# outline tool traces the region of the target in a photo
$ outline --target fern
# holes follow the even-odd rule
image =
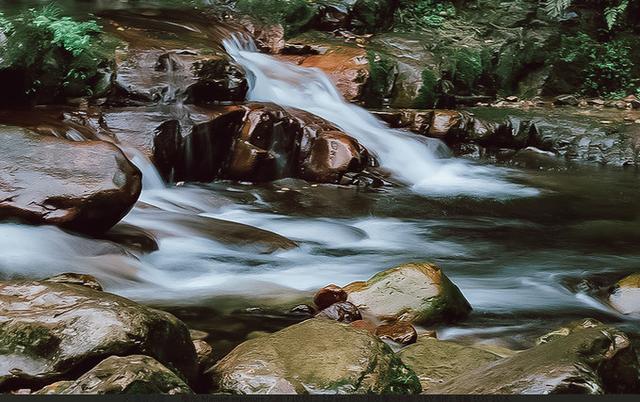
[[[544,9],[547,14],[551,17],[556,18],[562,17],[567,9],[571,6],[571,0],[544,0]]]
[[[629,0],[622,0],[619,4],[615,6],[607,7],[604,12],[605,21],[609,30],[611,30],[618,24],[620,19],[626,12],[629,5]]]

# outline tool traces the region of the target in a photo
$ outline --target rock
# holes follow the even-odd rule
[[[198,330],[191,329],[189,330],[190,338],[194,341],[201,340],[205,340],[210,335],[207,332]]]
[[[579,99],[572,95],[561,95],[556,97],[555,96],[554,101],[553,100],[554,105],[563,106],[578,106],[580,102]]]
[[[289,310],[288,314],[307,318],[311,318],[316,314],[316,310],[312,307],[308,305],[304,304],[302,304],[294,307],[290,310]]]
[[[436,265],[423,263],[409,263],[379,273],[365,282],[355,282],[348,285],[344,288],[348,294],[348,301],[356,305],[365,317],[370,315],[382,320],[413,322],[417,324],[427,324],[445,321],[452,321],[466,317],[471,312],[471,307],[460,291],[444,274]]]
[[[387,346],[374,336],[365,331],[357,330],[347,325],[328,320],[310,319],[272,334],[244,342],[215,365],[210,371],[217,391],[238,394],[399,394],[412,394],[420,392],[420,385],[414,373],[405,367]]]
[[[318,309],[322,310],[337,302],[345,302],[347,299],[347,293],[340,287],[334,284],[330,284],[319,290],[314,296],[313,300]]]
[[[68,284],[85,286],[91,289],[98,291],[104,291],[101,285],[96,278],[90,275],[71,273],[64,273],[45,279],[46,282],[66,283]]]
[[[638,360],[627,335],[616,329],[602,325],[577,329],[565,336],[560,336],[546,343],[463,374],[443,384],[429,389],[427,393],[444,394],[452,393],[459,394],[548,394],[571,393],[593,394],[614,393],[637,393],[640,387]]]
[[[427,136],[441,139],[448,143],[459,139],[465,137],[468,121],[467,116],[460,112],[451,110],[436,110],[433,115],[430,127]]]
[[[143,253],[148,253],[159,250],[158,242],[153,233],[139,227],[129,224],[120,222],[113,227],[102,236],[106,239]]]
[[[640,274],[633,274],[624,278],[617,283],[609,295],[609,302],[614,308],[622,313],[622,314],[636,316],[640,315]]]
[[[213,348],[208,343],[203,340],[194,340],[193,342],[195,349],[197,357],[197,363],[199,368],[199,372],[201,375],[205,371],[212,366],[215,361]]]
[[[219,57],[200,60],[194,63],[192,68],[197,81],[186,89],[187,99],[187,103],[202,104],[221,101],[234,101],[239,102],[245,100],[248,89],[248,85],[244,70],[239,66],[224,57]]]
[[[184,161],[176,172],[178,180],[209,181],[218,178],[259,182],[291,177],[299,177],[310,181],[336,183],[348,172],[358,172],[368,165],[369,158],[368,153],[356,140],[339,131],[336,127],[321,118],[299,110],[282,108],[273,104],[252,103],[245,105],[211,109],[209,119],[195,124],[191,133],[185,139],[183,145]]]
[[[335,183],[339,181],[346,173],[363,170],[366,166],[369,158],[366,149],[359,144],[356,140],[341,132],[335,131],[325,131],[315,138],[313,144],[307,157],[301,164],[301,177],[310,181]]]
[[[83,371],[91,367],[95,362],[113,355],[144,354],[150,356],[184,376],[189,381],[193,380],[197,370],[195,350],[187,328],[183,323],[170,314],[149,308],[113,294],[97,291],[85,286],[43,281],[39,282],[0,282],[0,390],[6,390],[31,387],[63,379],[70,373]]]
[[[424,392],[432,388],[463,374],[485,366],[490,363],[500,360],[500,356],[477,348],[461,345],[453,342],[443,341],[428,337],[421,336],[417,343],[402,349],[398,354],[401,360],[415,372],[420,380]]]
[[[141,172],[129,162],[118,148],[105,142],[73,142],[52,137],[44,137],[23,129],[0,126],[0,140],[4,146],[0,159],[0,207],[0,220],[14,219],[33,224],[51,224],[86,233],[98,233],[106,231],[120,220],[131,208],[141,192]]]
[[[516,96],[509,96],[505,98],[506,101],[514,103],[514,102],[518,102],[519,100],[520,99]]]
[[[416,342],[417,338],[417,333],[415,328],[410,324],[402,322],[397,322],[390,324],[385,324],[381,325],[376,328],[375,334],[382,339],[391,341],[399,344],[408,345]]]
[[[187,384],[173,372],[151,357],[143,355],[133,355],[124,357],[112,356],[104,360],[74,381],[61,381],[45,387],[34,393],[40,395],[63,394],[61,395],[78,394],[167,394],[172,395],[193,393]]]
[[[333,304],[319,312],[316,316],[318,318],[326,318],[340,322],[349,323],[363,319],[357,307],[351,303],[347,302],[338,302]]]
[[[372,334],[375,334],[376,330],[376,326],[372,323],[369,321],[362,320],[353,321],[350,325],[354,328],[367,331]]]
[[[285,46],[285,32],[284,27],[280,24],[260,26],[255,25],[254,23],[248,20],[243,20],[242,22],[245,27],[252,36],[257,46],[261,51],[275,55],[281,53]]]
[[[295,39],[303,44],[309,44],[311,43],[325,47],[328,50],[322,54],[297,56],[288,56],[282,55],[277,58],[308,68],[317,68],[325,72],[343,96],[348,101],[356,101],[362,99],[369,76],[369,66],[365,50],[359,47],[343,43],[335,43],[335,41],[327,41],[321,38],[309,38],[301,37]]]

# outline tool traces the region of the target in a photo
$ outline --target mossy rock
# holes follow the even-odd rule
[[[210,371],[216,391],[238,394],[414,394],[421,391],[420,383],[414,372],[406,367],[387,345],[368,332],[334,321],[314,318],[289,327],[275,333],[246,341],[237,347],[213,367]]]
[[[74,381],[63,381],[52,384],[34,393],[42,395],[61,394],[63,395],[76,394],[189,394],[193,393],[187,384],[173,372],[151,357],[140,355],[134,355],[123,357],[112,356],[106,359]]]
[[[587,326],[571,325],[566,335],[556,334],[547,342],[509,357],[501,359],[465,373],[441,385],[431,388],[426,392],[436,394],[560,394],[575,393],[579,394],[638,393],[640,389],[640,370],[638,359],[628,336],[617,329],[600,324],[592,325],[596,321],[586,320]]]
[[[412,322],[418,324],[430,324],[438,322],[448,322],[458,320],[466,317],[472,309],[456,285],[452,283],[439,267],[426,263],[409,263],[379,273],[365,282],[355,282],[348,285],[344,288],[349,294],[348,301],[356,305],[364,316],[372,316],[378,319],[392,321],[398,320]]]
[[[402,361],[416,373],[424,391],[454,378],[460,375],[500,359],[501,357],[493,353],[484,350],[447,341],[442,341],[434,338],[420,337],[418,342],[401,350],[398,354]]]

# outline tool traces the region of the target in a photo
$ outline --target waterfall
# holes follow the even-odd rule
[[[506,180],[507,169],[480,165],[454,158],[442,160],[431,147],[403,130],[392,130],[363,108],[345,101],[328,77],[319,69],[302,67],[278,60],[268,55],[259,53],[252,38],[236,35],[223,42],[226,52],[247,71],[249,86],[248,101],[272,102],[285,107],[295,107],[324,118],[355,138],[377,157],[383,167],[391,172],[400,181],[412,187],[414,191],[432,196],[452,196],[459,195],[496,198],[507,198],[517,196],[532,196],[538,194],[537,190],[512,183]]]

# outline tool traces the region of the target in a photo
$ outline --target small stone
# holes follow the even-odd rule
[[[560,95],[555,98],[553,103],[560,106],[564,105],[573,106],[577,106],[580,102],[575,96],[571,95]]]
[[[393,341],[393,342],[405,345],[415,343],[417,339],[417,333],[414,327],[410,324],[402,322],[398,322],[391,324],[385,324],[377,327],[375,334],[382,339]]]
[[[206,342],[202,340],[195,340],[193,343],[196,351],[198,366],[201,373],[213,365],[214,361],[213,348]]]
[[[519,98],[516,96],[509,96],[505,98],[507,100],[505,101],[512,102],[518,102]]]
[[[315,304],[319,310],[323,310],[333,304],[338,302],[342,302],[346,301],[348,296],[346,291],[340,287],[334,284],[330,284],[321,289],[315,294],[314,299]]]
[[[316,317],[321,318],[328,318],[340,322],[349,323],[363,319],[362,318],[361,313],[355,305],[349,302],[339,302],[335,303],[318,313]]]
[[[191,340],[195,341],[198,340],[202,340],[206,339],[209,335],[207,332],[198,330],[190,329],[189,331],[191,339]]]
[[[299,316],[311,318],[312,317],[316,314],[316,310],[312,307],[308,305],[304,304],[302,304],[292,308],[289,312],[289,314],[297,316]]]

